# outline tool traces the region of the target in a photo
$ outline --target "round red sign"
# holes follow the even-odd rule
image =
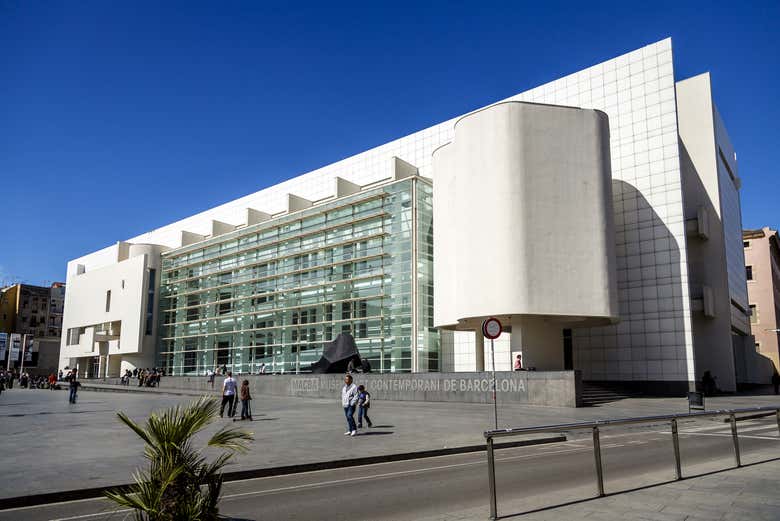
[[[483,335],[487,338],[492,340],[497,338],[501,335],[502,326],[500,322],[497,318],[491,317],[483,321],[482,328]]]

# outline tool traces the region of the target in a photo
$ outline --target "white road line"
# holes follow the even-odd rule
[[[725,433],[706,432],[688,431],[679,431],[679,435],[700,436],[712,436],[727,437],[731,438],[732,436],[731,432]],[[769,440],[777,441],[779,438],[776,436],[774,436],[742,435],[744,434],[739,433],[738,438]],[[663,431],[662,432],[669,435],[672,433]]]
[[[732,437],[732,433],[709,433],[701,432],[689,433],[684,431],[680,434],[685,434],[697,436],[709,436]],[[773,440],[777,441],[778,437],[763,436],[753,435],[745,435],[739,434],[738,438],[754,439],[769,440]]]
[[[480,465],[484,464],[484,461],[476,461],[474,462],[469,462],[402,471],[392,472],[368,476],[360,476],[336,480],[332,480],[265,490],[231,494],[223,496],[223,499],[229,499],[254,495],[270,494],[295,490],[305,489],[338,484],[369,480],[380,479],[437,470],[467,466]],[[578,452],[586,452],[591,449],[580,448],[555,451],[549,451],[541,453],[531,454],[505,458],[496,458],[497,462],[534,458],[552,454],[556,454]]]
[[[94,513],[75,516],[63,518],[57,518],[49,521],[71,521],[81,519],[86,519],[92,517],[108,515],[123,513],[132,511],[132,509],[123,509],[111,511]]]

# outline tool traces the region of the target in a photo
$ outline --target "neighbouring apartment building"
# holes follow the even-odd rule
[[[767,364],[749,364],[753,367],[757,367],[761,372],[756,379],[768,382],[773,372],[780,370],[780,334],[778,330],[780,322],[780,241],[777,231],[767,227],[754,230],[744,230],[742,234],[750,313],[750,320],[755,340],[755,356],[771,361],[771,365]]]
[[[753,348],[741,234],[740,185],[736,155],[714,101],[709,73],[686,79],[675,78],[671,39],[666,39],[235,200],[70,261],[60,366],[77,366],[85,374],[117,376],[125,368],[159,366],[174,375],[194,375],[223,364],[239,372],[253,372],[263,363],[275,372],[302,373],[339,332],[350,332],[372,367],[382,372],[479,371],[491,368],[478,326],[486,316],[499,316],[505,331],[496,343],[496,369],[508,370],[516,352],[536,370],[580,369],[585,380],[627,382],[653,390],[683,393],[709,369],[727,392],[754,373],[736,368]]]
[[[59,353],[65,297],[65,283],[54,283],[49,287],[38,286],[26,284],[16,284],[0,289],[0,333],[27,335],[30,353],[24,365],[33,373],[39,368],[42,373],[57,369],[59,362]],[[7,364],[10,351],[6,351],[3,364]],[[20,359],[16,364],[21,365]]]

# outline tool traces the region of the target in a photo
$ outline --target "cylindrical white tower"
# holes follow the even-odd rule
[[[512,327],[512,351],[523,351],[525,365],[542,370],[563,370],[563,327],[614,323],[618,316],[608,119],[605,113],[595,110],[517,102],[503,102],[465,116],[456,123],[454,141],[434,151],[434,323],[443,329],[478,330],[481,320],[493,315]]]

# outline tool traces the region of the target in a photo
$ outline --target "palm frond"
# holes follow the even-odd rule
[[[208,446],[215,447],[238,452],[246,452],[248,449],[248,443],[254,440],[253,434],[242,429],[227,427],[223,427],[208,440]]]

